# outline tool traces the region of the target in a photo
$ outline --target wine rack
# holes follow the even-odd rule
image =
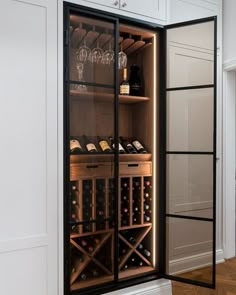
[[[120,178],[120,191],[119,206],[120,210],[119,227],[119,268],[120,272],[119,277],[123,278],[152,270],[153,253],[152,244],[152,232],[153,228],[152,221],[152,176],[129,176]],[[139,174],[143,171],[142,169]]]
[[[70,237],[71,251],[71,289],[73,290],[91,285],[91,283],[100,283],[112,280],[114,272],[114,218],[115,214],[114,207],[115,198],[114,191],[114,180],[112,177],[113,169],[104,169],[104,164],[106,168],[112,168],[106,163],[98,163],[93,165],[94,168],[87,170],[87,175],[82,177],[79,168],[83,170],[91,164],[84,163],[76,163],[71,165],[70,199],[71,209],[71,233]],[[152,220],[152,175],[151,162],[142,162],[134,164],[133,162],[123,163],[120,164],[120,170],[122,173],[119,178],[118,204],[119,208],[118,212],[119,230],[118,238],[119,242],[119,258],[118,262],[120,279],[146,272],[153,270],[153,264],[152,233],[153,229]]]
[[[96,234],[91,235],[91,233],[87,234],[80,235],[76,234],[72,234],[70,239],[71,249],[71,288],[74,289],[86,287],[88,285],[92,282],[94,283],[108,280],[109,281],[112,277],[114,264],[112,260],[113,246],[113,241],[114,237],[113,235],[113,231],[97,231]]]

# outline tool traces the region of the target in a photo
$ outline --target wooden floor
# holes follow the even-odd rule
[[[215,290],[207,289],[209,288],[198,287],[182,283],[172,281],[172,294],[175,295],[211,295],[215,294],[220,295],[236,295],[236,258],[232,258],[234,259],[230,259],[223,263],[219,264],[217,264],[216,269],[216,288]],[[205,270],[203,270],[202,274],[202,278],[205,282],[205,273],[204,275]],[[200,279],[200,276],[197,278]]]

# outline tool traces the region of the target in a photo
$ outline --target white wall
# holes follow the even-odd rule
[[[223,234],[224,254],[226,258],[229,258],[235,256],[235,173],[236,169],[235,154],[235,108],[236,94],[235,90],[236,82],[236,78],[235,74],[236,68],[236,41],[235,37],[236,17],[235,19],[236,4],[236,0],[224,0],[223,3],[223,71],[224,69],[223,78],[223,117],[222,121],[223,131],[223,169],[224,173],[223,182],[223,220],[224,236]]]
[[[236,20],[235,14],[236,10],[236,1],[234,0],[223,0],[223,62],[224,64],[234,60],[236,61],[236,40],[235,36]]]

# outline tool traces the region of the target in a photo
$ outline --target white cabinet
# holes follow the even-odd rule
[[[148,0],[144,1],[130,0],[120,0],[120,9],[142,15],[157,19],[164,20],[166,19],[166,1],[160,0]]]
[[[169,22],[172,23],[191,20],[193,19],[197,19],[216,15],[219,16],[220,8],[220,6],[219,1],[213,0],[209,1],[201,0],[170,0]]]
[[[88,2],[92,2],[100,5],[109,6],[113,8],[115,8],[119,9],[120,5],[120,1],[118,0],[99,0],[95,1],[85,0]]]
[[[1,178],[0,195],[0,294],[9,295],[16,294],[33,295],[57,295],[57,205],[57,48],[57,1],[37,0],[12,1],[8,0],[1,0],[0,5],[0,34],[1,38],[0,55],[0,93],[2,105],[0,112],[0,130],[1,134],[0,159],[1,164],[0,169]]]
[[[143,17],[147,17],[152,19],[156,19],[164,21],[166,20],[166,11],[167,1],[165,0],[148,0],[144,1],[130,0],[98,0],[96,1],[84,0],[84,2],[88,2],[105,6],[109,7],[113,9],[117,9],[119,10],[114,12],[122,14],[127,14],[128,12],[128,16],[137,17],[138,15],[138,18]]]

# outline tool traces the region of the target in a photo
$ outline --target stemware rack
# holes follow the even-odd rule
[[[83,44],[84,40],[89,48],[95,47],[98,40],[100,46],[103,50],[108,49],[110,43],[114,49],[114,39],[113,32],[109,32],[108,28],[105,33],[103,29],[99,28],[99,26],[95,26],[89,25],[82,23],[74,24],[74,26],[70,26],[70,36],[71,48],[78,48]],[[124,51],[126,55],[130,55],[151,45],[152,45],[152,37],[138,34],[134,34],[126,32],[121,32],[118,43],[119,42],[120,47]]]

